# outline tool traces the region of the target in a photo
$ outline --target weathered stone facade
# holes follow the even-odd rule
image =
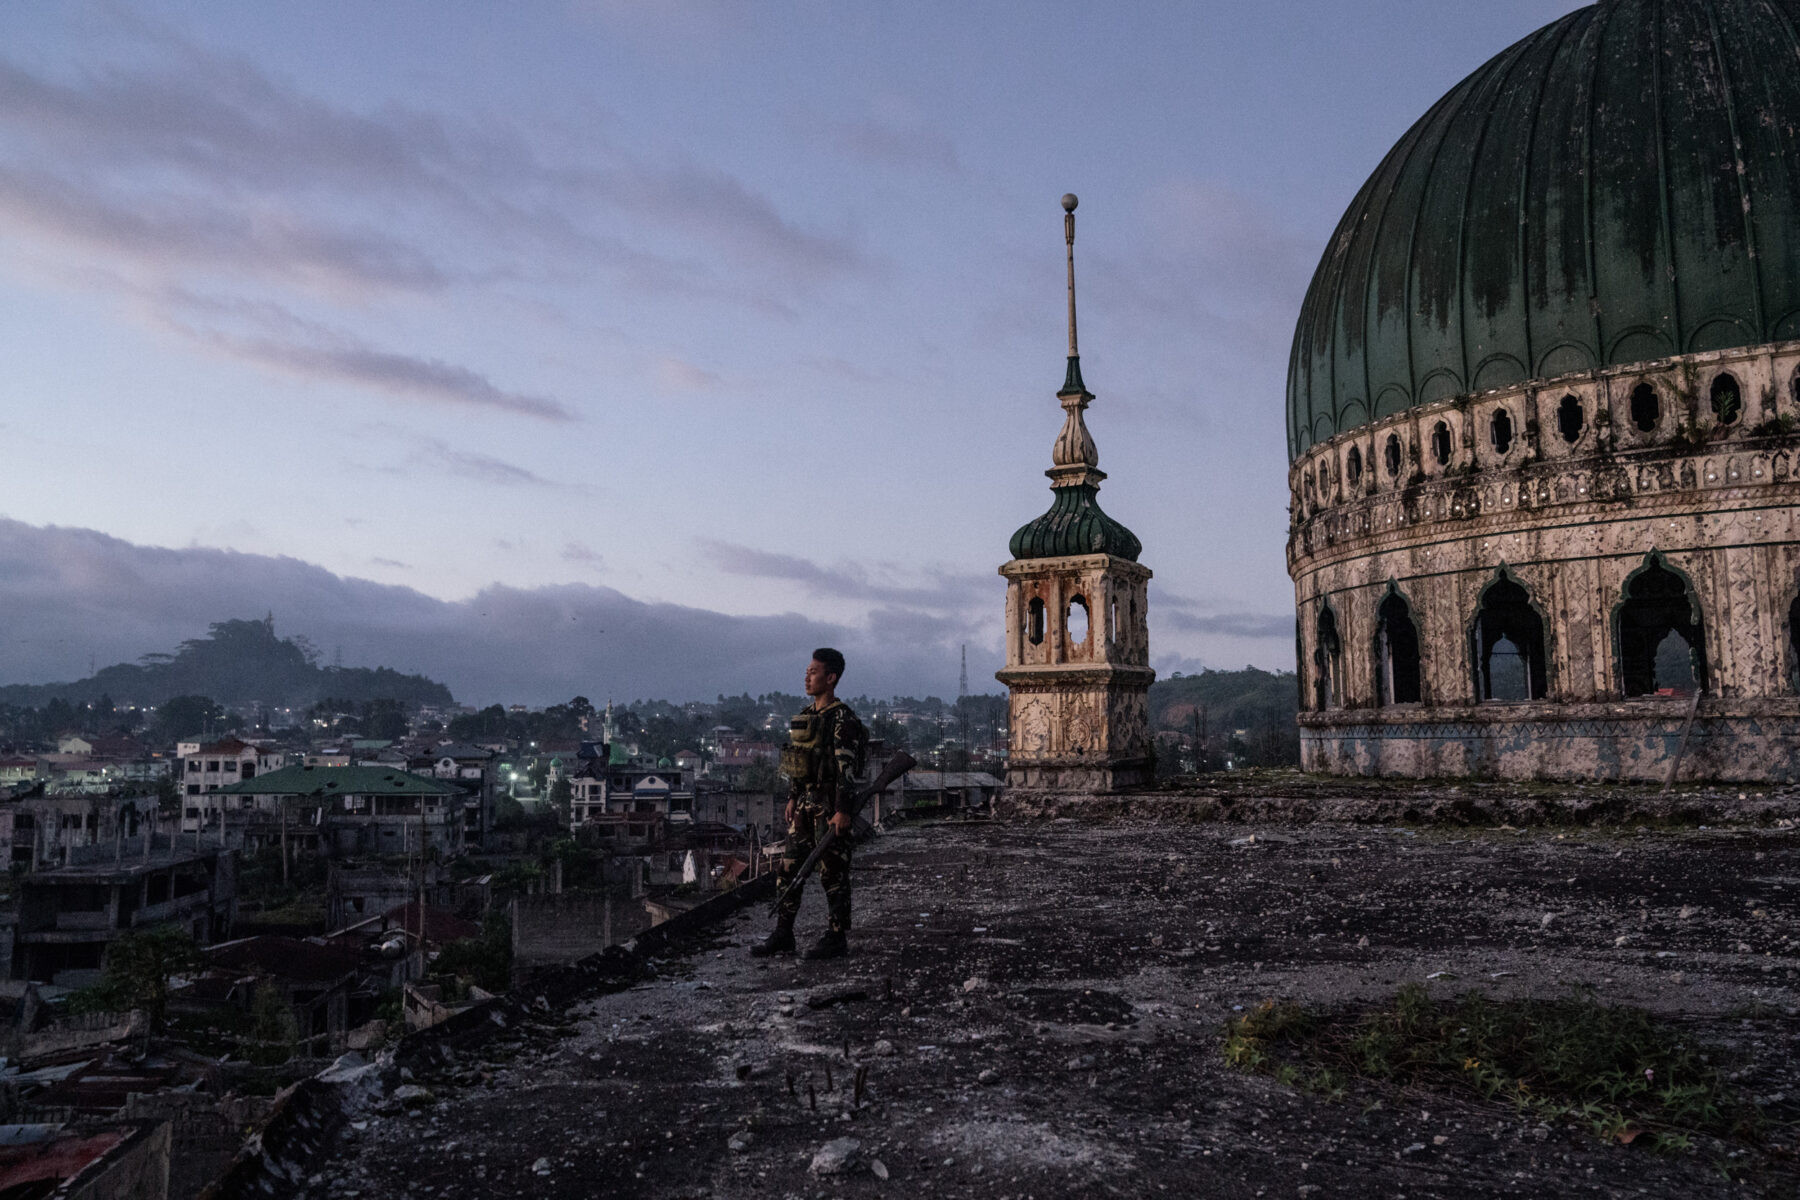
[[[1155,675],[1148,665],[1147,584],[1153,573],[1136,561],[1142,546],[1133,533],[1101,511],[1096,494],[1107,475],[1098,469],[1098,452],[1083,415],[1094,398],[1082,381],[1076,332],[1073,253],[1075,196],[1063,197],[1069,273],[1069,351],[1058,401],[1066,416],[1053,448],[1051,510],[1017,530],[1010,541],[1012,559],[999,569],[1008,582],[1006,609],[1007,666],[996,677],[1009,688],[1009,788],[1108,793],[1143,786],[1153,778],[1152,748],[1148,730],[1147,690]]]
[[[1009,687],[1009,787],[1064,791],[1115,791],[1143,785],[1151,776],[1146,692],[1155,675],[1149,666],[1146,615],[1149,569],[1123,558],[1102,554],[1008,562],[1000,571],[1007,579],[1007,668],[996,677]],[[1087,625],[1079,639],[1071,633],[1071,612],[1083,610]]]
[[[1695,687],[1702,688],[1682,775],[1747,781],[1800,779],[1800,652],[1794,639],[1800,578],[1800,341],[1758,348],[1693,355],[1572,376],[1406,410],[1315,446],[1293,463],[1289,565],[1296,584],[1303,762],[1309,769],[1356,774],[1661,779],[1681,740]],[[1520,588],[1541,632],[1541,650],[1529,645],[1531,620],[1514,608],[1506,638],[1519,648],[1511,698],[1494,695],[1496,646],[1483,646],[1482,625],[1495,584]],[[1679,589],[1679,599],[1631,625],[1647,606],[1635,588],[1652,573]],[[1687,671],[1666,652],[1645,671],[1645,630],[1660,644],[1694,635]],[[1417,671],[1407,662],[1403,618],[1413,626]]]

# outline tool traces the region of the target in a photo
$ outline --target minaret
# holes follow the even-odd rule
[[[1096,495],[1106,475],[1098,469],[1098,451],[1085,423],[1085,410],[1095,398],[1084,386],[1079,363],[1073,254],[1077,198],[1071,193],[1062,199],[1068,267],[1068,352],[1064,382],[1057,395],[1066,419],[1053,447],[1050,510],[1012,535],[1011,560],[999,569],[1008,582],[1006,609],[1007,667],[996,677],[1010,689],[1008,786],[1018,789],[1076,792],[1114,792],[1148,785],[1152,775],[1146,692],[1155,675],[1148,665],[1147,583],[1153,573],[1137,562],[1142,544],[1129,530],[1100,511]]]

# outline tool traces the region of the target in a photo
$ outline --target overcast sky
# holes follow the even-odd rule
[[[1078,192],[1081,341],[1108,511],[1143,538],[1156,666],[1292,667],[1291,588],[1285,572],[1284,373],[1296,312],[1330,229],[1382,155],[1434,99],[1512,41],[1579,5],[1561,0],[1283,0],[1133,4],[568,0],[562,3],[81,3],[0,5],[0,518],[0,683],[72,678],[263,610],[353,662],[433,670],[469,702],[794,689],[811,638],[829,635],[853,650],[848,689],[953,695],[962,643],[979,689],[1000,663],[1001,563],[1011,531],[1044,509],[1065,342],[1060,194]]]

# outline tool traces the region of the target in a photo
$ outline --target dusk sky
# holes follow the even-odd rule
[[[1285,572],[1284,372],[1300,300],[1335,222],[1389,147],[1443,92],[1510,43],[1581,4],[1555,0],[1282,0],[1148,4],[558,2],[504,4],[335,2],[0,5],[0,431],[10,452],[0,487],[0,684],[70,679],[265,610],[349,663],[431,671],[468,703],[795,690],[813,638],[839,641],[852,658],[846,691],[953,695],[962,643],[977,690],[997,690],[1007,537],[1044,508],[1065,342],[1060,195],[1076,191],[1082,356],[1108,511],[1140,536],[1150,568],[1153,665],[1292,668],[1292,590]]]

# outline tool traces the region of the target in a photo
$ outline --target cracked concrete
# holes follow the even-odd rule
[[[1339,1104],[1227,1068],[1220,1056],[1222,1023],[1237,1009],[1277,996],[1327,1003],[1381,999],[1412,980],[1445,995],[1476,987],[1498,996],[1550,996],[1583,984],[1607,1002],[1642,1004],[1721,1046],[1740,1082],[1778,1125],[1771,1142],[1791,1148],[1799,1109],[1800,836],[1791,830],[1407,829],[1316,823],[1298,827],[1062,821],[905,827],[859,852],[853,956],[833,964],[747,958],[766,920],[760,908],[728,920],[659,962],[651,980],[548,1012],[471,1051],[449,1052],[418,1073],[438,1101],[406,1112],[393,1106],[347,1128],[329,1160],[298,1190],[307,1196],[893,1196],[1046,1197],[1112,1195],[1309,1196],[1792,1195],[1800,1186],[1792,1151],[1740,1154],[1712,1144],[1678,1156],[1600,1142],[1582,1128],[1545,1125],[1509,1107],[1445,1094],[1364,1087]],[[1721,1166],[1740,1170],[1749,1186],[1726,1181]],[[801,922],[822,920],[814,893]]]

